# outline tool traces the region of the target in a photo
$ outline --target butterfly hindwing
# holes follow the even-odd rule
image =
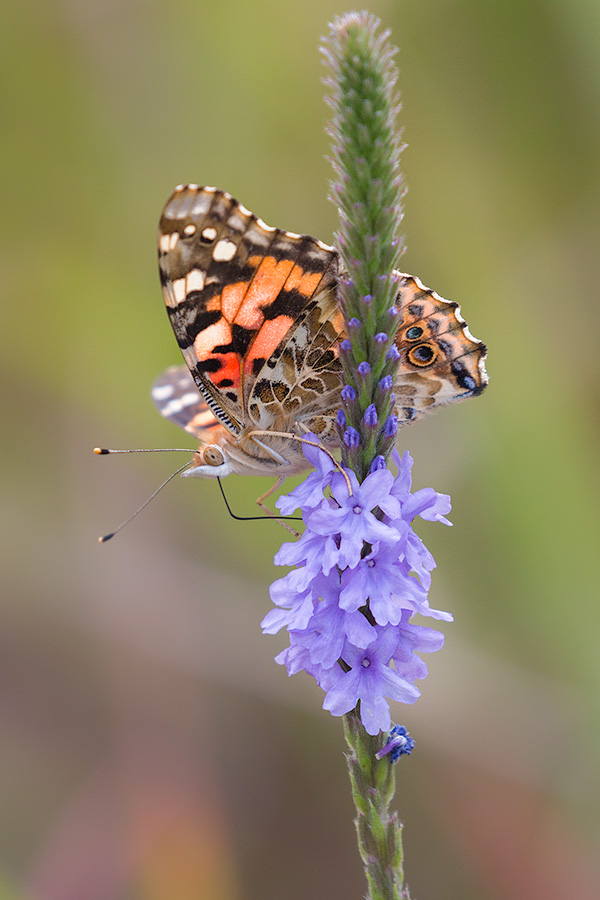
[[[404,273],[397,273],[399,281],[396,305],[399,311],[399,321],[395,341],[400,354],[399,365],[395,381],[397,408],[400,424],[405,424],[438,407],[477,395],[484,389],[488,381],[485,365],[486,346],[471,335],[456,302],[445,300],[415,277]]]
[[[159,376],[153,384],[151,394],[154,402],[161,415],[205,443],[211,443],[219,439],[223,431],[223,426],[210,410],[200,394],[189,370],[184,366],[171,366]]]

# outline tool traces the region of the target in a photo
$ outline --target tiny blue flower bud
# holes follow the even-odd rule
[[[350,426],[346,430],[344,434],[344,442],[346,443],[347,447],[351,449],[359,447],[360,443],[360,436],[357,430]]]
[[[359,319],[355,317],[353,317],[347,323],[349,328],[359,328],[361,327],[361,323]]]
[[[366,295],[364,295],[363,300],[364,303],[368,305],[372,300],[372,295],[368,294]]]
[[[375,755],[377,759],[381,759],[386,755],[390,754],[390,762],[391,764],[397,761],[401,755],[409,755],[414,748],[415,742],[404,726],[395,725],[391,730],[389,734],[388,741]]]
[[[348,403],[356,401],[357,394],[355,389],[350,385],[344,385],[341,391],[341,396],[344,401]],[[391,388],[391,382],[390,385]]]
[[[388,339],[388,335],[384,332],[380,332],[376,334],[374,339],[378,343],[385,343]]]
[[[344,428],[347,422],[345,413],[343,409],[338,409],[336,419],[337,419],[337,423],[340,428]]]
[[[375,405],[376,404],[370,404],[365,411],[363,418],[365,424],[369,427],[374,427],[377,425],[378,419],[377,411]]]
[[[390,415],[386,421],[384,427],[384,433],[387,438],[392,437],[396,434],[397,430],[397,423],[398,421],[396,415]]]
[[[378,470],[386,468],[386,464],[385,459],[383,455],[377,455],[374,459],[370,467],[370,474]]]
[[[400,353],[397,348],[395,344],[392,344],[386,356],[387,360],[395,361],[400,358]]]
[[[371,368],[368,362],[364,361],[359,364],[357,368],[358,373],[365,378],[370,372]]]
[[[351,342],[347,338],[341,341],[340,348],[343,352],[350,352],[352,348]]]
[[[393,380],[391,375],[385,375],[379,382],[379,389],[382,391],[390,390],[393,385]]]
[[[394,306],[389,309],[388,315],[392,318],[397,316],[399,312],[398,307]]]

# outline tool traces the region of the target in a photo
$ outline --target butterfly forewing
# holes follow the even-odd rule
[[[233,433],[240,433],[249,418],[258,425],[271,426],[274,418],[262,409],[263,398],[268,399],[264,378],[260,392],[253,390],[263,368],[273,369],[280,358],[284,358],[289,336],[311,312],[314,297],[332,289],[337,273],[337,252],[314,239],[269,227],[225,192],[189,185],[177,189],[167,203],[160,221],[159,240],[159,258],[165,301],[177,340],[196,383],[211,410]],[[293,378],[287,391],[291,390],[296,382]]]

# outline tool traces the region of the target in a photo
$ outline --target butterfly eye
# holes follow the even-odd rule
[[[212,466],[219,466],[223,464],[224,460],[222,452],[217,447],[209,446],[204,448],[202,455],[202,459],[204,464]]]
[[[419,326],[412,326],[407,330],[406,335],[406,339],[413,341],[419,339],[423,334],[423,329]]]
[[[420,367],[425,367],[430,365],[435,360],[436,354],[435,350],[428,344],[423,344],[410,349],[408,356],[409,361],[414,365]]]

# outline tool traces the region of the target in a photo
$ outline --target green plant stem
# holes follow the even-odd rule
[[[380,761],[374,756],[384,743],[381,735],[373,737],[367,734],[356,710],[344,716],[344,732],[349,751],[346,757],[350,777],[352,794],[357,813],[355,821],[359,850],[364,865],[369,891],[367,900],[411,900],[408,890],[404,885],[402,837],[402,826],[395,811],[390,812],[390,806],[395,790],[395,770],[386,756]]]
[[[360,482],[366,477],[376,457],[386,458],[394,443],[394,397],[392,385],[397,366],[394,340],[397,328],[395,301],[397,290],[395,273],[403,248],[399,233],[404,189],[398,161],[402,146],[394,121],[399,104],[393,92],[397,74],[392,58],[395,52],[387,32],[377,33],[380,21],[366,13],[349,13],[335,20],[321,48],[330,72],[328,102],[333,109],[329,132],[333,140],[332,161],[337,178],[331,187],[331,198],[340,212],[340,227],[335,239],[346,271],[340,278],[339,293],[348,339],[341,353],[345,382],[355,393],[344,402],[345,424],[339,425],[343,462],[355,471]],[[349,749],[347,759],[355,807],[358,842],[369,889],[368,900],[408,900],[409,894],[404,885],[401,828],[396,813],[389,811],[395,788],[394,769],[386,756],[380,762],[374,755],[385,743],[384,735],[370,736],[362,726],[358,708],[344,717],[345,736]],[[373,406],[377,417],[373,425]]]

